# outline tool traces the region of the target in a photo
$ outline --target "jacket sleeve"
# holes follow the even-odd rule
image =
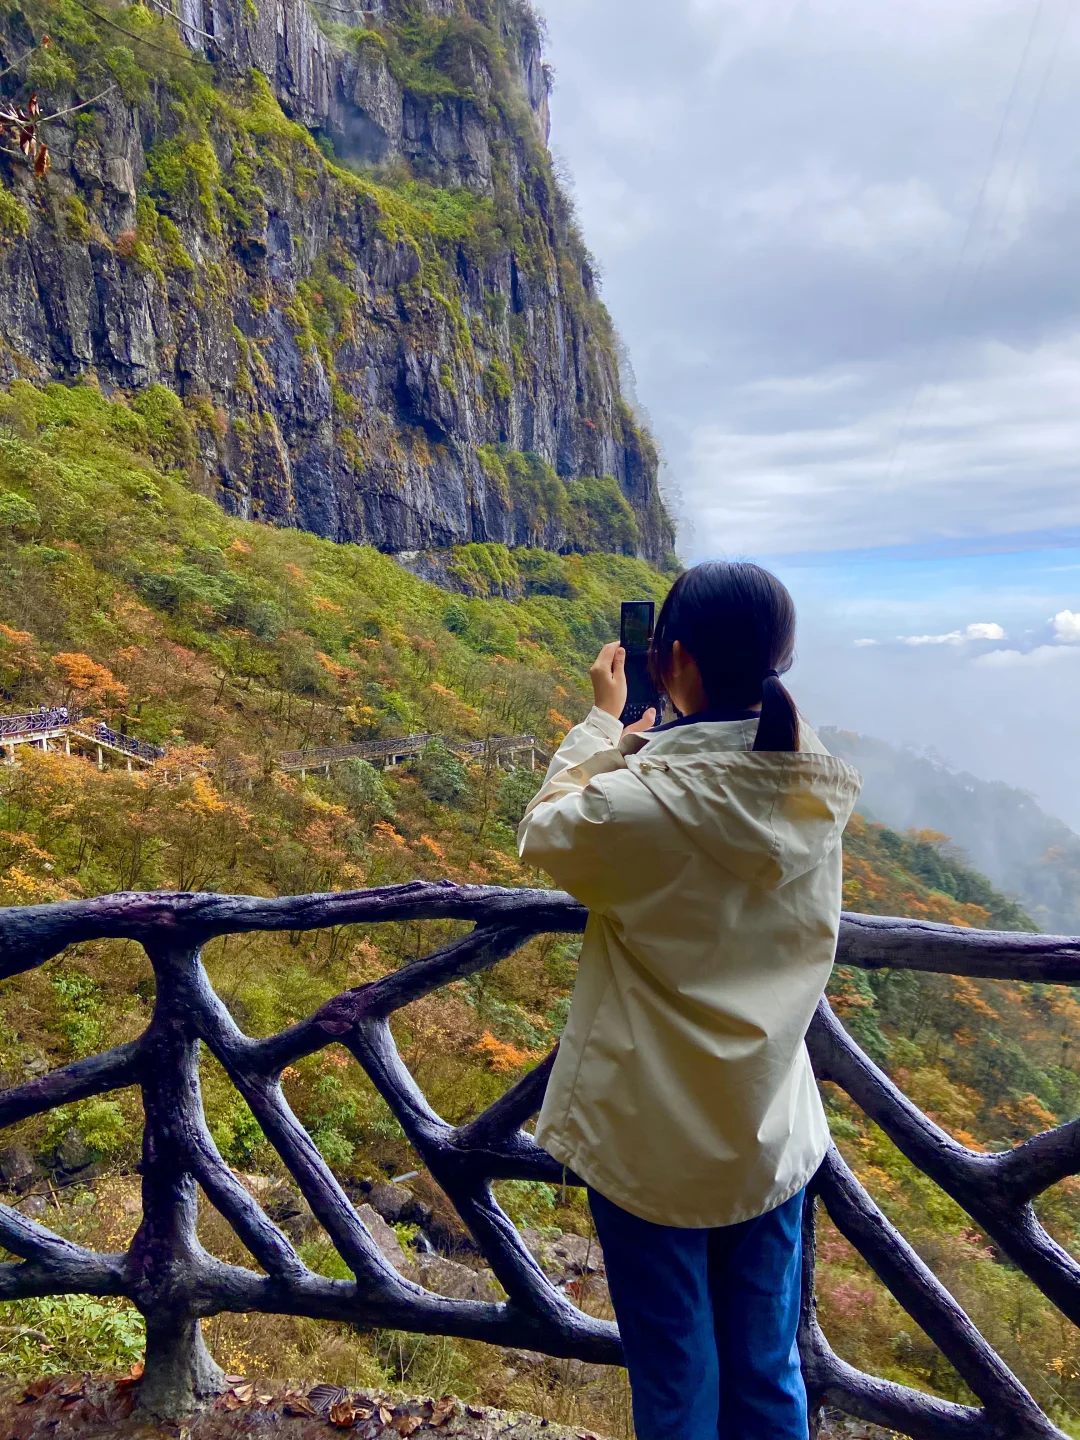
[[[624,756],[617,747],[622,733],[620,720],[594,707],[583,723],[571,730],[553,758],[543,785],[530,804],[518,830],[519,856],[548,873],[552,879],[592,910],[600,912],[617,897],[619,866],[616,859],[617,836],[608,798],[602,786],[592,783],[598,776],[627,767]]]

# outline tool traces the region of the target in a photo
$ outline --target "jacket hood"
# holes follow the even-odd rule
[[[751,751],[756,722],[701,722],[661,732],[626,757],[628,767],[700,849],[732,875],[767,889],[776,889],[819,865],[838,845],[861,789],[861,776],[845,762],[822,751],[812,732],[804,730],[804,745],[814,746],[792,753]]]

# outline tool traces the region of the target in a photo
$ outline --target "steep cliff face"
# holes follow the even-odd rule
[[[46,127],[54,168],[40,180],[16,156],[0,155],[0,376],[68,380],[95,376],[104,390],[136,391],[160,383],[182,396],[192,435],[191,467],[232,513],[402,552],[483,540],[556,549],[607,549],[660,560],[671,550],[671,528],[658,492],[656,452],[620,395],[612,327],[546,148],[548,82],[536,20],[524,0],[380,0],[362,11],[337,0],[180,0],[179,20],[105,0],[27,0],[0,19],[1,90],[16,98],[37,87],[44,110],[63,109],[112,86],[98,103]]]

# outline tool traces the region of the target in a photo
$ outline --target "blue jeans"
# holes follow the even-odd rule
[[[637,1440],[800,1440],[808,1437],[807,1400],[797,1345],[801,1292],[801,1226],[804,1191],[759,1218],[716,1229],[686,1229],[659,1225],[635,1217],[590,1189],[589,1197],[630,1378]]]

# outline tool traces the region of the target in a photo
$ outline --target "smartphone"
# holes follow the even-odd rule
[[[621,629],[620,642],[626,653],[625,670],[627,681],[627,702],[621,717],[623,725],[638,721],[649,708],[654,708],[659,719],[661,700],[649,675],[648,657],[654,630],[655,604],[651,601],[623,602],[621,609]]]

